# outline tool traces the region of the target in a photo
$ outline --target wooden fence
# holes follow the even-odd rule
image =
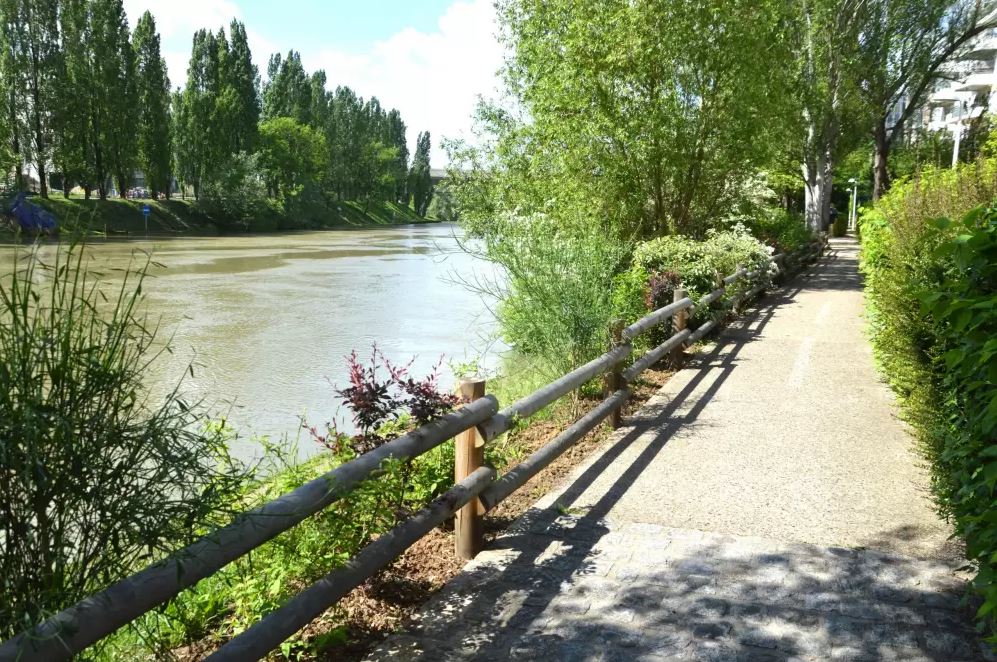
[[[693,331],[686,327],[692,313],[720,299],[730,286],[742,280],[754,285],[733,302],[736,312],[768,286],[771,268],[786,276],[819,259],[827,243],[823,237],[792,253],[773,256],[771,265],[752,271],[740,267],[696,303],[681,290],[675,292],[674,302],[625,327],[617,324],[612,331],[613,345],[606,353],[501,410],[495,396],[485,395],[485,381],[465,381],[459,386],[466,404],[456,411],[389,442],[250,512],[160,561],[57,614],[0,645],[0,662],[42,662],[65,660],[173,598],[183,591],[345,496],[361,482],[378,476],[385,460],[410,460],[452,439],[456,439],[455,485],[427,506],[375,540],[346,562],[216,650],[208,659],[217,662],[259,660],[451,516],[456,515],[456,549],[461,558],[472,559],[483,546],[482,517],[608,417],[615,428],[619,425],[621,409],[631,393],[630,386],[641,373],[668,355],[677,356],[716,327],[717,320],[706,321]],[[520,464],[498,477],[493,469],[483,466],[484,445],[512,428],[518,420],[529,417],[598,376],[605,377],[606,398]],[[673,332],[668,339],[624,367],[633,350],[632,340],[671,319]]]

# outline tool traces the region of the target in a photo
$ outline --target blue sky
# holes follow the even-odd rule
[[[203,27],[215,29],[238,17],[246,26],[255,62],[264,75],[270,53],[298,49],[307,70],[325,69],[331,87],[346,83],[364,97],[375,96],[388,108],[398,107],[407,125],[411,150],[419,131],[429,130],[433,138],[432,166],[444,167],[447,158],[439,145],[441,137],[471,137],[471,116],[478,95],[495,96],[497,84],[495,73],[501,65],[502,50],[495,40],[496,25],[491,0],[258,0],[123,0],[132,26],[146,9],[154,13],[163,41],[163,51],[174,87],[183,84],[193,31]]]

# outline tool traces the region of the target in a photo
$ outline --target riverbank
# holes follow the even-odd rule
[[[133,236],[201,236],[297,230],[381,226],[435,222],[418,216],[411,208],[391,202],[372,202],[368,205],[352,201],[335,202],[320,209],[313,209],[306,217],[297,214],[292,216],[272,206],[262,209],[250,219],[238,222],[206,213],[190,199],[157,200],[87,199],[76,197],[65,198],[57,194],[45,199],[32,196],[31,201],[44,207],[54,214],[63,230],[85,230],[88,234],[108,236],[112,235]],[[145,204],[151,208],[147,226],[142,210]]]

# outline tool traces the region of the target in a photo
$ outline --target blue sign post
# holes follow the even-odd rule
[[[145,225],[145,233],[148,237],[148,220],[151,213],[151,208],[148,204],[144,204],[142,208],[142,212],[144,217]]]

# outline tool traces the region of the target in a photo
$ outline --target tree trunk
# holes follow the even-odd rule
[[[85,196],[85,200],[90,200],[91,198],[92,191],[92,187],[88,184],[83,186]]]
[[[102,150],[100,144],[95,144],[95,170],[97,178],[97,185],[99,198],[103,201],[107,199],[107,187],[106,185],[107,175],[104,169],[103,156]]]
[[[820,176],[821,164],[804,163],[802,167],[804,183],[804,213],[806,225],[811,231],[816,232],[820,231],[822,203],[820,199],[821,193]]]
[[[888,159],[890,148],[890,142],[886,126],[886,117],[881,117],[877,121],[874,131],[875,146],[873,172],[873,188],[872,197],[874,201],[879,200],[889,187]]]
[[[45,156],[45,140],[43,134],[41,119],[41,104],[38,74],[39,63],[36,56],[33,52],[32,57],[33,66],[32,71],[32,96],[34,104],[33,113],[33,122],[34,126],[38,176],[39,180],[39,195],[44,198],[48,198],[48,187],[46,179]]]
[[[9,124],[11,132],[13,157],[15,161],[15,186],[18,191],[25,191],[24,169],[18,132],[18,127],[16,121],[16,98],[12,85],[8,100],[9,116]]]

